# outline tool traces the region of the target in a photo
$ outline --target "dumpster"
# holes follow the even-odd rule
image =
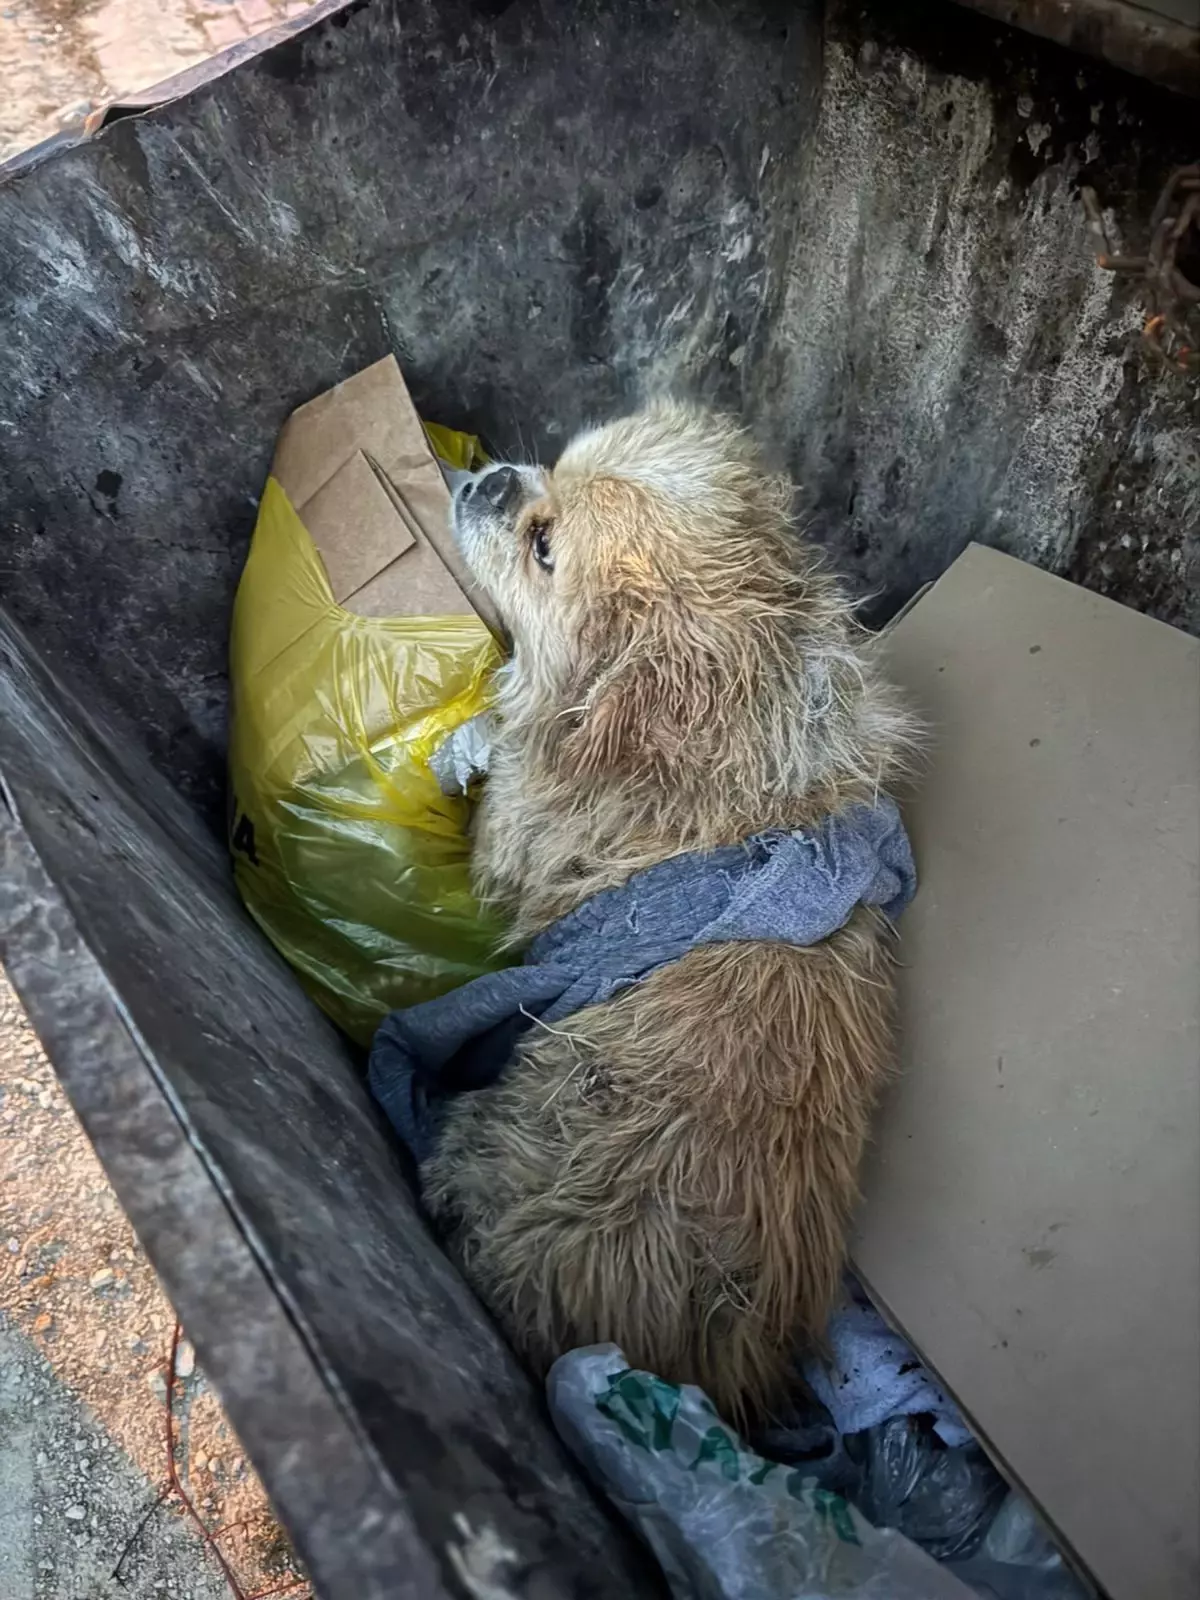
[[[231,603],[278,428],[295,406],[387,354],[398,356],[421,414],[481,434],[496,451],[552,454],[573,428],[666,387],[739,410],[799,486],[806,523],[883,621],[973,540],[1022,557],[1192,631],[1200,631],[1200,466],[1195,379],[1144,351],[1141,281],[1101,269],[1084,187],[1127,249],[1138,250],[1167,176],[1195,156],[1195,101],[943,0],[898,9],[878,0],[746,0],[661,7],[602,0],[555,7],[528,0],[374,0],[318,7],[311,22],[192,79],[184,94],[132,106],[6,166],[0,185],[0,956],[261,1477],[326,1600],[443,1596],[622,1597],[660,1592],[651,1562],[577,1475],[549,1428],[540,1396],[425,1228],[402,1157],[367,1094],[361,1059],[317,1012],[245,914],[233,889],[224,839],[226,656]]]

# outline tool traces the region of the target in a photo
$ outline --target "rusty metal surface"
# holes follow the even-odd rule
[[[1132,5],[1123,0],[957,0],[961,4],[1001,22],[1022,28],[1041,38],[1102,61],[1184,95],[1200,97],[1200,6],[1193,0],[1149,0],[1147,5]]]
[[[1114,251],[1105,217],[1094,190],[1085,186],[1080,193],[1087,213],[1104,247],[1096,261],[1106,270],[1125,274],[1136,280],[1146,302],[1147,318],[1142,331],[1145,348],[1168,368],[1185,375],[1200,373],[1200,163],[1176,170],[1168,180],[1150,219],[1145,255]]]

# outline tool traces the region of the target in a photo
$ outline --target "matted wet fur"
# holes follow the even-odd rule
[[[437,1153],[424,1171],[424,1193],[453,1253],[518,1350],[540,1371],[569,1347],[613,1340],[636,1366],[703,1386],[723,1413],[741,1421],[769,1415],[793,1381],[798,1346],[820,1340],[842,1273],[845,1233],[872,1106],[889,1062],[892,1001],[888,930],[882,918],[861,909],[842,931],[812,949],[751,942],[698,949],[610,1001],[526,1034],[502,1083],[452,1101]],[[664,858],[811,821],[850,802],[873,800],[907,765],[915,729],[875,669],[841,592],[788,520],[789,486],[767,476],[748,437],[727,419],[668,403],[576,438],[553,471],[511,467],[469,485],[456,502],[456,524],[468,562],[503,614],[516,647],[500,686],[500,723],[479,821],[475,865],[480,890],[508,906],[522,941],[593,894]]]

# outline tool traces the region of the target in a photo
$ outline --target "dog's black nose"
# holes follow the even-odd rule
[[[501,512],[510,509],[516,501],[520,493],[520,473],[512,466],[502,466],[495,469],[476,482],[477,490],[494,509]]]

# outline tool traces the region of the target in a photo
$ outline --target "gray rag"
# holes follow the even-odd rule
[[[696,948],[724,942],[774,942],[813,946],[845,925],[858,904],[878,907],[893,920],[915,893],[915,870],[910,845],[895,804],[885,797],[873,805],[855,805],[828,817],[813,829],[759,834],[736,846],[671,858],[639,873],[622,886],[598,893],[533,940],[521,965],[482,976],[440,998],[389,1014],[378,1030],[371,1051],[369,1074],[372,1092],[419,1162],[431,1154],[447,1096],[493,1084],[512,1058],[520,1035],[537,1021],[551,1026],[585,1008],[604,1002]]]

